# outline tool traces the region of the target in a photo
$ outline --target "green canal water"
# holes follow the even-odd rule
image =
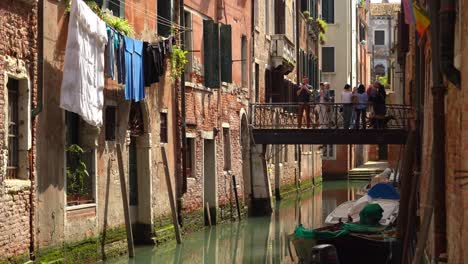
[[[176,264],[183,263],[195,264],[202,263],[295,263],[289,255],[288,242],[288,235],[292,233],[299,222],[308,228],[316,228],[322,226],[327,215],[340,204],[350,199],[357,198],[356,190],[364,184],[344,181],[335,181],[333,182],[323,182],[322,186],[301,193],[297,195],[291,195],[275,204],[275,209],[271,217],[251,218],[244,219],[240,222],[227,223],[202,230],[183,238],[182,244],[171,243],[157,247],[137,247],[135,251],[136,257],[129,259],[125,257],[110,260],[104,263],[172,263]],[[297,260],[292,243],[291,250],[294,260]]]

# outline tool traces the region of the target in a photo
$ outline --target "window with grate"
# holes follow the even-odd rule
[[[168,143],[168,126],[167,113],[160,113],[160,143]]]
[[[322,158],[325,160],[335,160],[336,158],[336,145],[323,145],[322,148]]]
[[[229,128],[223,128],[223,136],[224,154],[224,170],[226,171],[231,170],[231,156],[230,137]]]
[[[186,155],[186,178],[194,178],[195,176],[195,159],[195,139],[193,138],[187,138]]]
[[[335,48],[333,47],[322,47],[322,72],[334,72],[335,70],[335,56],[334,51],[335,53]]]
[[[19,114],[18,99],[19,81],[15,79],[9,78],[7,83],[8,95],[8,152],[7,175],[6,179],[13,179],[18,177],[19,149],[19,133],[18,129],[19,123]]]
[[[113,141],[115,140],[116,128],[116,107],[114,106],[108,106],[106,107],[105,118],[105,137],[106,141]]]
[[[360,29],[359,34],[360,42],[365,41],[366,39],[366,28],[364,24],[362,23],[360,23]]]
[[[385,45],[385,31],[381,30],[376,30],[374,33],[374,41],[375,45]]]

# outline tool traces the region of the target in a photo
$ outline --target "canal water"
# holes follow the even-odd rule
[[[288,245],[288,235],[292,234],[296,226],[300,224],[307,228],[315,228],[323,226],[326,216],[340,204],[350,199],[358,198],[356,192],[363,184],[362,182],[332,181],[334,182],[323,182],[322,186],[301,193],[297,195],[292,195],[275,204],[275,209],[271,217],[250,218],[237,222],[223,224],[202,230],[183,238],[183,243],[177,246],[175,242],[158,247],[137,247],[135,251],[136,257],[132,259],[124,258],[110,260],[105,263],[172,263],[176,264],[183,263],[195,264],[200,263],[208,264],[217,263],[297,263],[297,258],[292,244]],[[294,260],[290,257],[290,250]]]

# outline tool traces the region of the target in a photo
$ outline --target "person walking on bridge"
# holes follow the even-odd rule
[[[308,87],[308,83],[309,81],[307,77],[303,77],[302,82],[299,89],[298,89],[297,93],[299,105],[298,120],[298,128],[301,128],[302,124],[303,114],[305,110],[306,116],[307,128],[310,128],[311,121],[310,116],[310,94],[312,93]]]
[[[351,86],[347,83],[344,87],[344,91],[342,91],[341,96],[341,102],[343,105],[343,115],[344,125],[344,129],[349,129],[351,120],[352,112],[352,97]]]
[[[360,128],[360,121],[362,121],[362,128],[366,130],[366,111],[368,100],[368,94],[366,93],[364,85],[360,84],[362,85],[359,85],[358,90],[355,96],[357,97],[357,103],[355,106],[356,115],[356,119],[355,124],[356,122],[355,128],[358,129]]]

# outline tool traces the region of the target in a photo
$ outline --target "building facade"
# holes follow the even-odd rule
[[[468,138],[465,130],[467,119],[467,85],[465,77],[468,76],[468,50],[462,48],[467,46],[468,20],[465,14],[468,10],[467,1],[448,1],[446,6],[439,6],[437,1],[416,1],[427,13],[431,26],[421,37],[417,32],[415,26],[400,23],[401,41],[398,52],[398,57],[405,71],[405,100],[415,107],[415,127],[416,139],[415,174],[418,184],[413,187],[417,194],[417,201],[414,206],[422,213],[412,215],[408,219],[414,223],[423,223],[427,221],[426,212],[430,210],[431,221],[428,229],[418,224],[416,231],[426,235],[428,239],[414,241],[422,250],[422,256],[433,262],[443,259],[447,263],[468,263],[468,254],[466,250],[468,214],[463,208],[467,208],[467,153],[466,146]],[[409,259],[416,257],[407,252]],[[434,53],[436,48],[441,53]]]
[[[0,235],[0,261],[15,259],[19,261],[26,261],[34,250],[35,232],[36,185],[37,181],[36,162],[36,131],[38,106],[37,102],[38,80],[38,1],[1,1],[0,6],[0,34],[2,41],[0,45],[0,173]]]

